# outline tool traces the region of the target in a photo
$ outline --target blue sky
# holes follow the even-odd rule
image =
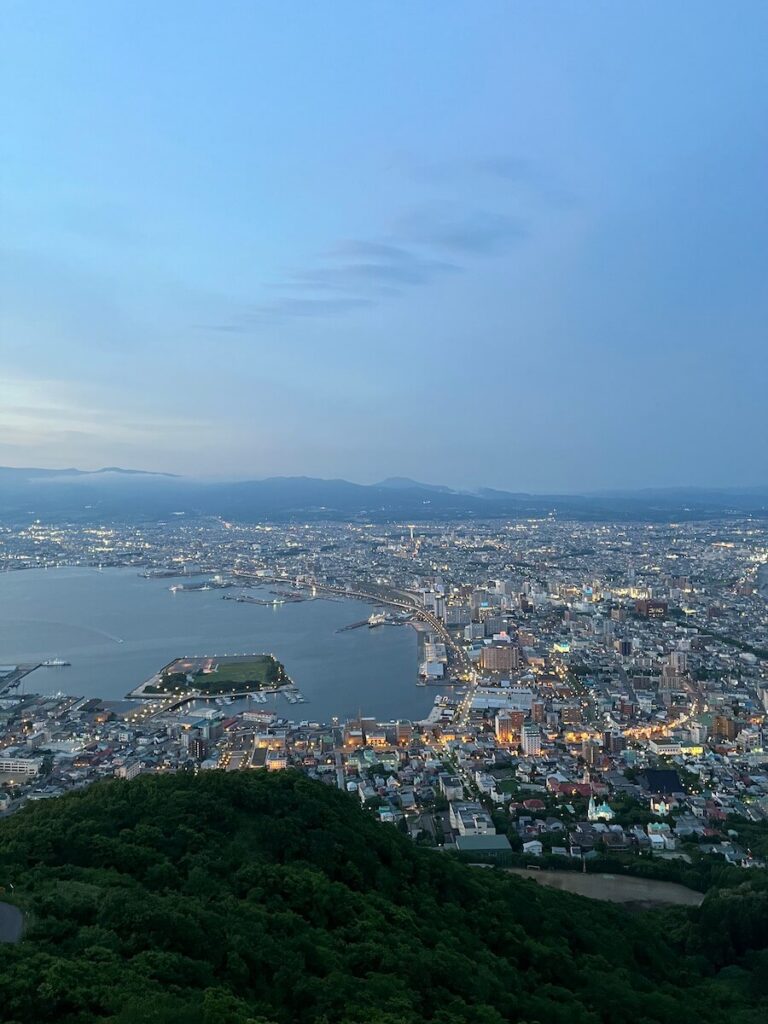
[[[0,236],[0,464],[96,467],[109,464],[218,476],[319,475],[371,482],[392,474],[461,486],[484,485],[543,491],[642,486],[764,483],[768,477],[768,288],[768,5],[761,2],[589,3],[189,2],[5,0],[0,15]]]

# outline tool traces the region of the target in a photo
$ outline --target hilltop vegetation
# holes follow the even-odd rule
[[[209,772],[100,783],[81,793],[34,805],[0,824],[0,884],[15,883],[14,896],[28,913],[29,929],[21,944],[0,946],[0,1020],[12,1024],[265,1024],[501,1024],[506,1021],[554,1024],[610,1024],[623,1019],[646,1023],[758,1024],[768,1016],[768,892],[756,874],[738,888],[709,896],[700,910],[631,915],[617,908],[538,888],[527,880],[464,866],[445,853],[417,849],[393,828],[378,824],[345,795],[295,774]]]

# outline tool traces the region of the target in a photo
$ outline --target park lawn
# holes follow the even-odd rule
[[[274,684],[283,680],[285,676],[284,667],[270,655],[260,655],[246,661],[230,662],[220,662],[216,671],[195,676],[195,681],[198,686],[207,685],[218,685],[224,683],[241,683],[265,685]]]
[[[180,686],[191,686],[199,692],[209,694],[224,694],[284,685],[289,681],[283,665],[270,655],[258,655],[251,658],[228,661],[222,658],[215,671],[195,674],[193,684],[182,682],[182,677],[172,672],[163,675],[163,686],[148,688],[146,692],[170,692]]]

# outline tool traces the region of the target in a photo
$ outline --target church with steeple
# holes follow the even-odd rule
[[[589,800],[587,816],[590,822],[599,821],[609,821],[613,819],[615,815],[608,803],[604,801],[597,806],[595,800],[594,795],[592,795]]]

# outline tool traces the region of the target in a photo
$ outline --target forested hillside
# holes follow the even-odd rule
[[[35,805],[0,823],[0,881],[29,916],[27,933],[20,945],[0,945],[0,1019],[6,1024],[90,1024],[96,1020],[121,1024],[364,1024],[500,1024],[506,1020],[557,1024],[721,1022],[756,1024],[768,1020],[768,916],[759,878],[707,899],[700,910],[637,914],[537,887],[526,880],[458,864],[449,854],[415,848],[393,828],[377,824],[347,796],[293,773],[209,773],[100,783],[79,794]]]

